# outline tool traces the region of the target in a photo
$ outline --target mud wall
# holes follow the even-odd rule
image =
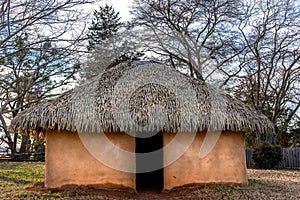
[[[73,185],[83,186],[90,185],[107,188],[125,188],[136,189],[135,180],[135,173],[127,173],[110,168],[103,164],[97,159],[93,157],[83,144],[78,134],[65,131],[60,132],[52,131],[47,131],[46,136],[46,164],[45,183],[45,187],[52,188],[59,188],[64,186]],[[120,134],[112,133],[107,135],[110,141],[119,147],[127,151],[134,152],[135,148],[135,139],[125,134]],[[130,161],[130,159],[123,158],[122,165],[126,165],[134,167],[135,163]],[[105,144],[102,144],[98,151],[107,152]],[[93,134],[93,139],[97,140],[97,134]]]
[[[199,151],[206,133],[203,132],[196,135],[196,137],[192,144],[178,160],[165,168],[164,171],[164,189],[168,190],[178,186],[198,184],[215,184],[213,183],[222,184],[247,184],[246,166],[245,149],[245,136],[243,133],[223,132],[216,145],[208,155],[202,159],[199,158]],[[174,134],[164,134],[164,145],[168,144],[174,138]],[[172,155],[172,151],[164,154],[164,160],[165,160]],[[179,141],[177,145],[181,145]]]
[[[58,188],[71,185],[85,186],[89,185],[106,188],[121,188],[136,189],[136,177],[134,173],[127,173],[108,167],[101,162],[90,153],[77,134],[65,131],[61,132],[51,131],[47,131],[46,138],[46,162],[45,187],[52,188]],[[205,157],[201,159],[199,157],[199,151],[205,136],[205,132],[197,134],[191,145],[189,147],[178,160],[164,168],[164,189],[169,190],[176,187],[195,184],[224,184],[247,184],[245,149],[245,136],[243,133],[223,132],[216,145],[210,153]],[[124,134],[111,133],[106,135],[110,141],[116,146],[130,152],[135,152],[135,138]],[[135,159],[121,157],[116,160],[120,160],[119,164],[124,166],[124,168],[135,167]],[[177,149],[176,145],[182,146],[182,141],[179,140],[175,145],[174,151],[164,152],[164,161],[168,160]],[[164,146],[173,141],[175,134],[164,134]],[[105,143],[101,143],[101,149],[102,153],[110,151]],[[97,140],[98,136],[94,134],[91,140]],[[115,161],[118,155],[110,157]]]

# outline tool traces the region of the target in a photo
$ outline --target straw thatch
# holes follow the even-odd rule
[[[12,128],[16,130],[23,131],[35,130],[39,128],[46,129],[66,130],[74,132],[103,132],[136,131],[146,129],[163,129],[168,132],[189,131],[200,131],[209,129],[218,130],[244,131],[249,130],[263,132],[272,132],[273,128],[272,124],[266,117],[240,102],[210,86],[202,82],[182,74],[171,68],[164,65],[147,63],[142,65],[137,63],[132,65],[121,64],[104,72],[89,82],[79,86],[63,94],[57,98],[28,109],[18,115],[12,122]],[[144,81],[150,78],[158,77],[158,79],[151,82]]]

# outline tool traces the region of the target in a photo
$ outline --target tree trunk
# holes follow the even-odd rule
[[[18,133],[14,133],[13,139],[12,150],[11,148],[12,157],[16,152],[17,154],[17,145]]]
[[[30,149],[30,137],[27,135],[22,135],[21,147],[20,148],[20,153],[28,153]]]

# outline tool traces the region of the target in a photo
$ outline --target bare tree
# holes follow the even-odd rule
[[[5,134],[0,137],[1,142],[6,143],[13,155],[16,151],[17,140],[20,136],[16,133],[10,132],[8,125],[10,119],[14,117],[22,110],[30,105],[43,99],[55,95],[55,90],[69,83],[73,78],[79,66],[79,60],[77,54],[80,43],[84,36],[82,33],[85,27],[80,20],[84,20],[83,12],[78,11],[79,6],[90,2],[83,0],[55,0],[51,1],[19,0],[12,1],[6,0],[1,2],[0,7],[0,90],[0,130]],[[30,137],[22,136],[22,141],[21,150],[25,150],[25,146],[28,142]]]
[[[161,1],[153,0],[146,1],[136,0],[131,11],[135,15],[134,24],[144,27],[143,40],[150,51],[175,67],[186,67],[191,76],[207,81],[221,77],[221,85],[233,90],[235,95],[269,117],[276,127],[276,136],[256,133],[259,145],[263,139],[275,143],[284,134],[299,112],[300,103],[300,86],[299,79],[300,75],[299,52],[300,41],[299,30],[300,23],[299,4],[296,0],[281,1],[277,0],[248,0],[242,1],[220,0],[193,0],[189,1],[177,0],[165,0]]]
[[[287,1],[272,0],[256,1],[253,0],[249,1],[244,1],[240,17],[239,29],[245,45],[247,49],[239,56],[239,64],[243,69],[239,75],[238,82],[238,86],[235,90],[237,96],[251,104],[258,110],[266,114],[275,125],[277,130],[277,135],[273,138],[264,138],[271,142],[275,143],[280,136],[287,131],[288,126],[296,116],[300,106],[300,34],[300,15],[299,4],[297,5],[295,0],[285,0]],[[263,139],[261,133],[257,133],[258,144]]]
[[[236,1],[228,0],[210,0],[212,1],[198,0],[187,1],[179,0],[165,0],[161,1],[149,0],[151,1],[135,0],[133,6],[132,13],[135,17],[134,24],[142,25],[145,29],[143,36],[148,46],[149,50],[160,56],[165,60],[175,67],[186,66],[189,71],[191,76],[204,80],[211,78],[217,72],[222,74],[230,61],[240,53],[244,49],[239,44],[238,37],[236,37],[237,30],[235,27],[235,18],[237,9],[237,5]],[[236,74],[241,69],[237,69],[232,73]],[[233,74],[227,73],[230,77]]]

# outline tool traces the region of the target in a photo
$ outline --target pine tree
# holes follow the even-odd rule
[[[99,11],[95,10],[93,14],[94,15],[94,19],[92,20],[92,24],[89,28],[90,31],[88,35],[88,41],[89,43],[88,48],[89,50],[94,49],[97,45],[101,45],[103,42],[109,38],[114,37],[117,33],[122,24],[120,21],[119,12],[116,12],[113,7],[106,4],[105,6],[100,6],[100,7]]]
[[[83,80],[88,80],[93,77],[98,75],[99,73],[116,65],[123,62],[130,62],[136,60],[138,60],[144,56],[143,52],[140,48],[141,43],[138,39],[138,37],[134,31],[132,26],[128,26],[120,21],[119,12],[116,12],[112,6],[106,5],[100,7],[99,11],[94,11],[93,15],[94,19],[93,19],[89,28],[88,39],[88,46],[87,46],[89,53],[87,61],[82,71],[82,76]]]

